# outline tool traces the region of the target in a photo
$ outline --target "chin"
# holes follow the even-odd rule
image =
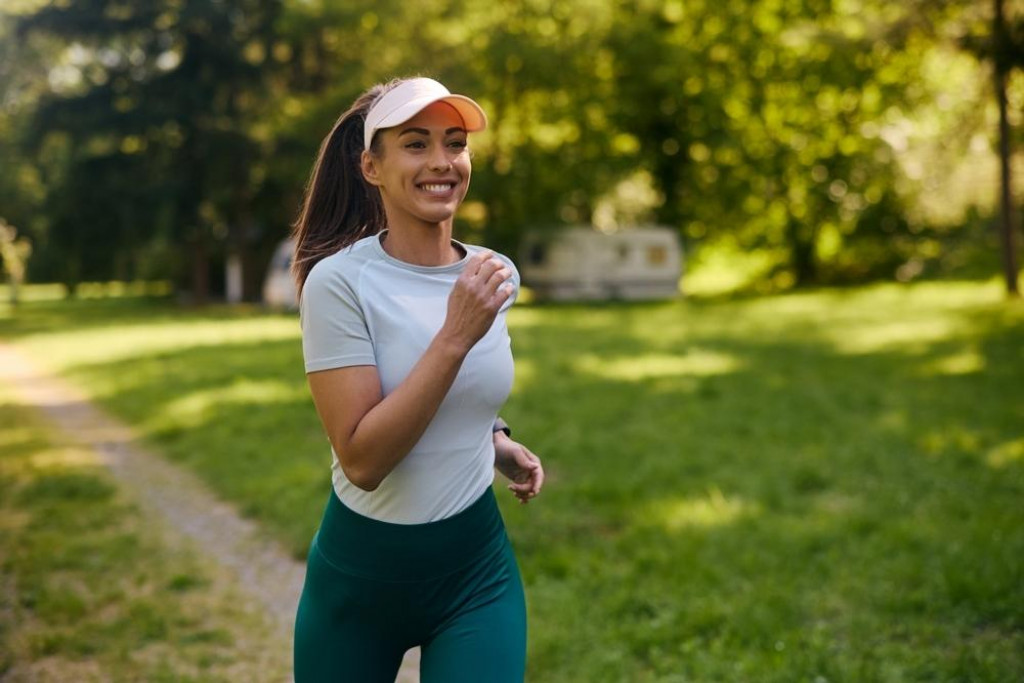
[[[419,218],[426,221],[434,223],[440,223],[453,220],[457,212],[460,202],[450,205],[430,207],[424,210],[417,212]]]

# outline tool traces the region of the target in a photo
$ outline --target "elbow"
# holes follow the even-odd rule
[[[348,477],[350,482],[358,488],[367,492],[373,492],[380,486],[380,480],[373,478],[358,478]]]
[[[365,468],[361,468],[353,465],[346,465],[342,462],[342,470],[347,480],[355,486],[360,489],[367,492],[372,492],[378,488],[383,478],[378,476],[373,472],[369,471]]]
[[[377,476],[352,450],[350,446],[342,446],[340,440],[332,438],[331,443],[342,471],[347,481],[363,491],[372,492],[380,485],[382,478]]]

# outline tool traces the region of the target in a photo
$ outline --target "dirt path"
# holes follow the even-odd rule
[[[237,580],[239,591],[264,607],[270,621],[278,631],[285,656],[290,656],[295,607],[301,590],[305,566],[290,557],[279,545],[268,538],[253,521],[241,517],[232,506],[216,497],[198,477],[141,446],[128,426],[105,413],[92,403],[73,385],[42,370],[26,356],[0,341],[0,381],[10,385],[21,402],[37,408],[58,428],[75,441],[95,450],[116,478],[138,501],[143,510],[188,539],[200,552],[228,570]],[[407,655],[395,683],[418,683],[419,650],[412,650]]]

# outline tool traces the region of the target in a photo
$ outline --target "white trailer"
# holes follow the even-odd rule
[[[683,269],[683,254],[676,231],[663,227],[638,227],[607,234],[589,227],[572,227],[526,235],[520,255],[519,266],[525,284],[532,288],[539,298],[555,300],[603,300],[612,299],[635,300],[672,298],[680,295],[680,280]]]

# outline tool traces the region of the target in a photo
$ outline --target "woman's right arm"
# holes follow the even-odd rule
[[[512,293],[512,286],[500,286],[511,275],[504,263],[485,250],[471,257],[449,296],[445,322],[427,349],[401,384],[389,396],[383,397],[377,368],[369,364],[312,372],[307,375],[315,406],[346,477],[355,485],[367,491],[373,491],[411,450],[424,433],[455,379],[467,353],[491,326],[499,309]]]

